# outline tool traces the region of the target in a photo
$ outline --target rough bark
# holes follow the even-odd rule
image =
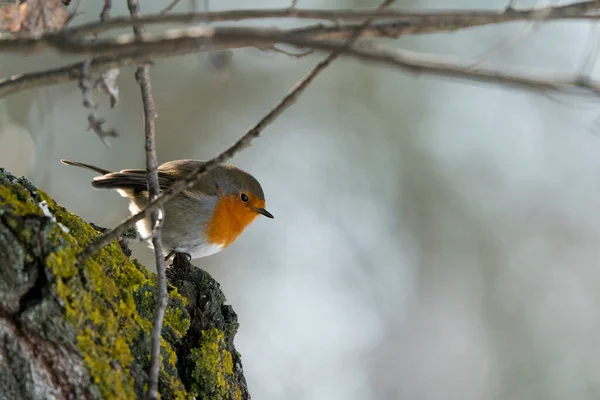
[[[17,178],[0,168],[0,399],[127,399],[142,398],[147,380],[147,373],[150,361],[150,333],[157,292],[156,277],[136,261],[129,258],[130,253],[123,241],[115,241],[81,266],[76,265],[75,255],[99,233],[99,228],[85,222],[59,205],[25,178]],[[227,304],[218,283],[207,273],[195,267],[184,257],[178,256],[168,271],[170,299],[163,330],[162,359],[159,387],[161,399],[249,399],[239,354],[232,343],[238,326],[236,313]],[[45,203],[51,216],[43,210]]]

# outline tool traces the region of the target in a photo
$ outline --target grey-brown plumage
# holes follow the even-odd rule
[[[170,201],[164,204],[164,217],[162,229],[162,241],[167,252],[174,251],[190,254],[194,259],[216,253],[229,245],[229,241],[217,242],[206,235],[211,232],[209,225],[212,220],[217,204],[224,198],[229,198],[235,206],[234,211],[239,207],[242,211],[239,217],[237,212],[226,213],[228,229],[230,225],[235,238],[253,218],[247,222],[244,213],[257,213],[273,218],[271,214],[264,209],[264,193],[258,181],[245,171],[230,165],[218,165],[191,187],[187,189]],[[68,160],[60,160],[65,164],[92,170],[102,175],[93,178],[91,183],[94,188],[117,190],[121,195],[130,199],[131,203],[129,208],[132,214],[139,212],[147,203],[147,186],[146,169],[129,169],[113,172],[87,164]],[[166,162],[158,167],[158,180],[162,191],[206,162],[197,160],[177,160]],[[137,229],[144,238],[149,238],[152,231],[150,219],[142,219],[137,224]]]

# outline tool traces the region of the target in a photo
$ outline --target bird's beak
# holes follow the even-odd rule
[[[257,212],[269,218],[274,219],[274,216],[264,208],[256,208],[256,212]]]

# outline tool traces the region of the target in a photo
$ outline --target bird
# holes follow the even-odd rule
[[[192,186],[177,195],[163,205],[163,215],[161,233],[164,254],[166,259],[177,253],[182,253],[193,259],[209,256],[217,253],[230,246],[246,228],[260,215],[273,219],[273,215],[265,209],[265,198],[263,190],[258,180],[248,173],[232,165],[221,164],[211,169]],[[148,202],[147,173],[146,169],[126,169],[116,172],[72,160],[60,159],[63,164],[91,170],[101,175],[92,178],[91,185],[97,189],[112,189],[130,200],[129,211],[136,215]],[[161,191],[205,164],[205,161],[186,159],[165,162],[158,167],[158,180]],[[152,236],[153,228],[150,218],[144,218],[136,223],[137,232],[152,246],[150,240]]]

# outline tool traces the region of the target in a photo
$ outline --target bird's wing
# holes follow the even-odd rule
[[[92,186],[101,189],[128,189],[138,193],[147,191],[147,178],[145,169],[126,169],[121,171],[109,173],[102,176],[95,177],[92,181]],[[193,160],[177,160],[164,163],[158,169],[158,178],[160,189],[164,190],[169,187],[174,183],[199,167],[204,162]],[[196,184],[188,191],[193,192],[197,195],[201,194],[210,195],[216,194],[217,188],[213,180],[207,177]]]
[[[93,187],[101,189],[130,189],[137,192],[146,191],[147,189],[147,185],[146,170],[140,169],[129,169],[118,172],[114,172],[93,178],[92,183]],[[176,179],[167,175],[159,173],[159,185],[161,190],[163,190],[171,185]]]

